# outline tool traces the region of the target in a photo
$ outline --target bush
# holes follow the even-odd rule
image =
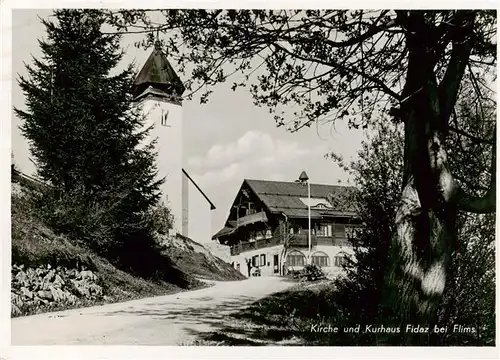
[[[83,246],[94,251],[108,260],[117,267],[138,276],[171,283],[183,288],[188,287],[192,279],[187,277],[171,260],[168,256],[162,255],[162,247],[160,243],[161,234],[166,233],[171,227],[171,216],[168,208],[160,205],[143,214],[122,214],[114,206],[117,200],[98,201],[80,194],[64,195],[53,189],[49,189],[43,193],[35,196],[33,201],[36,213],[40,219],[57,233],[67,235],[71,238],[76,239]]]
[[[35,207],[40,219],[58,233],[68,235],[74,239],[78,239],[81,243],[103,255],[109,255],[115,245],[114,242],[117,231],[120,224],[115,222],[103,205],[92,199],[87,199],[83,196],[75,194],[71,195],[64,195],[53,189],[49,189],[35,198]]]
[[[318,266],[314,264],[308,264],[302,269],[300,273],[300,277],[303,278],[307,279],[309,281],[314,281],[322,279],[325,279],[326,277],[322,269]]]
[[[160,235],[168,235],[169,230],[173,228],[173,216],[170,211],[170,209],[163,204],[160,204],[150,210],[147,215],[152,231]]]

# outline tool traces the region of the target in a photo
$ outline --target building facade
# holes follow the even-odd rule
[[[326,273],[333,275],[341,271],[344,259],[352,253],[352,247],[348,241],[349,233],[359,226],[359,221],[352,209],[336,209],[329,199],[345,195],[353,189],[349,187],[315,184],[310,184],[310,203],[306,184],[295,182],[286,182],[255,180],[244,180],[242,185],[234,201],[224,228],[214,235],[213,239],[230,247],[231,263],[246,277],[258,267],[262,276],[277,276],[300,270],[308,263],[319,265]],[[310,205],[311,231],[309,251],[309,218],[308,205]]]

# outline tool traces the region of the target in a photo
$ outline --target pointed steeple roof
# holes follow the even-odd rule
[[[167,95],[179,97],[184,93],[185,88],[181,80],[174,70],[164,54],[159,47],[155,46],[155,47],[138,74],[134,83],[135,87],[135,95],[138,96],[150,87],[157,92],[160,91]]]

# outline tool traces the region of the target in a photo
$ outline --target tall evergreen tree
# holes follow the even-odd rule
[[[145,129],[140,109],[133,104],[131,92],[135,73],[132,64],[122,71],[115,71],[123,57],[119,35],[108,35],[103,33],[104,19],[100,10],[87,10],[66,9],[54,11],[55,21],[41,20],[47,29],[47,39],[38,41],[43,54],[40,59],[33,59],[34,66],[26,65],[29,77],[20,77],[19,84],[26,97],[26,110],[14,109],[22,120],[21,131],[28,140],[36,163],[39,176],[54,186],[64,198],[72,200],[72,206],[81,210],[73,219],[68,219],[66,225],[72,230],[79,229],[82,237],[91,237],[96,234],[84,233],[83,221],[105,224],[111,238],[123,241],[124,237],[145,230],[144,215],[158,202],[160,181],[156,179],[157,171],[154,161],[153,144],[144,143],[150,129]]]

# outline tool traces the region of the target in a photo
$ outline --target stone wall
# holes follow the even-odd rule
[[[64,267],[53,268],[49,265],[25,269],[23,265],[12,265],[11,298],[11,316],[26,315],[43,311],[49,311],[52,309],[61,308],[67,305],[73,305],[81,302],[87,300],[95,301],[103,298],[103,289],[100,283],[100,280],[95,273],[89,270],[68,269]]]

